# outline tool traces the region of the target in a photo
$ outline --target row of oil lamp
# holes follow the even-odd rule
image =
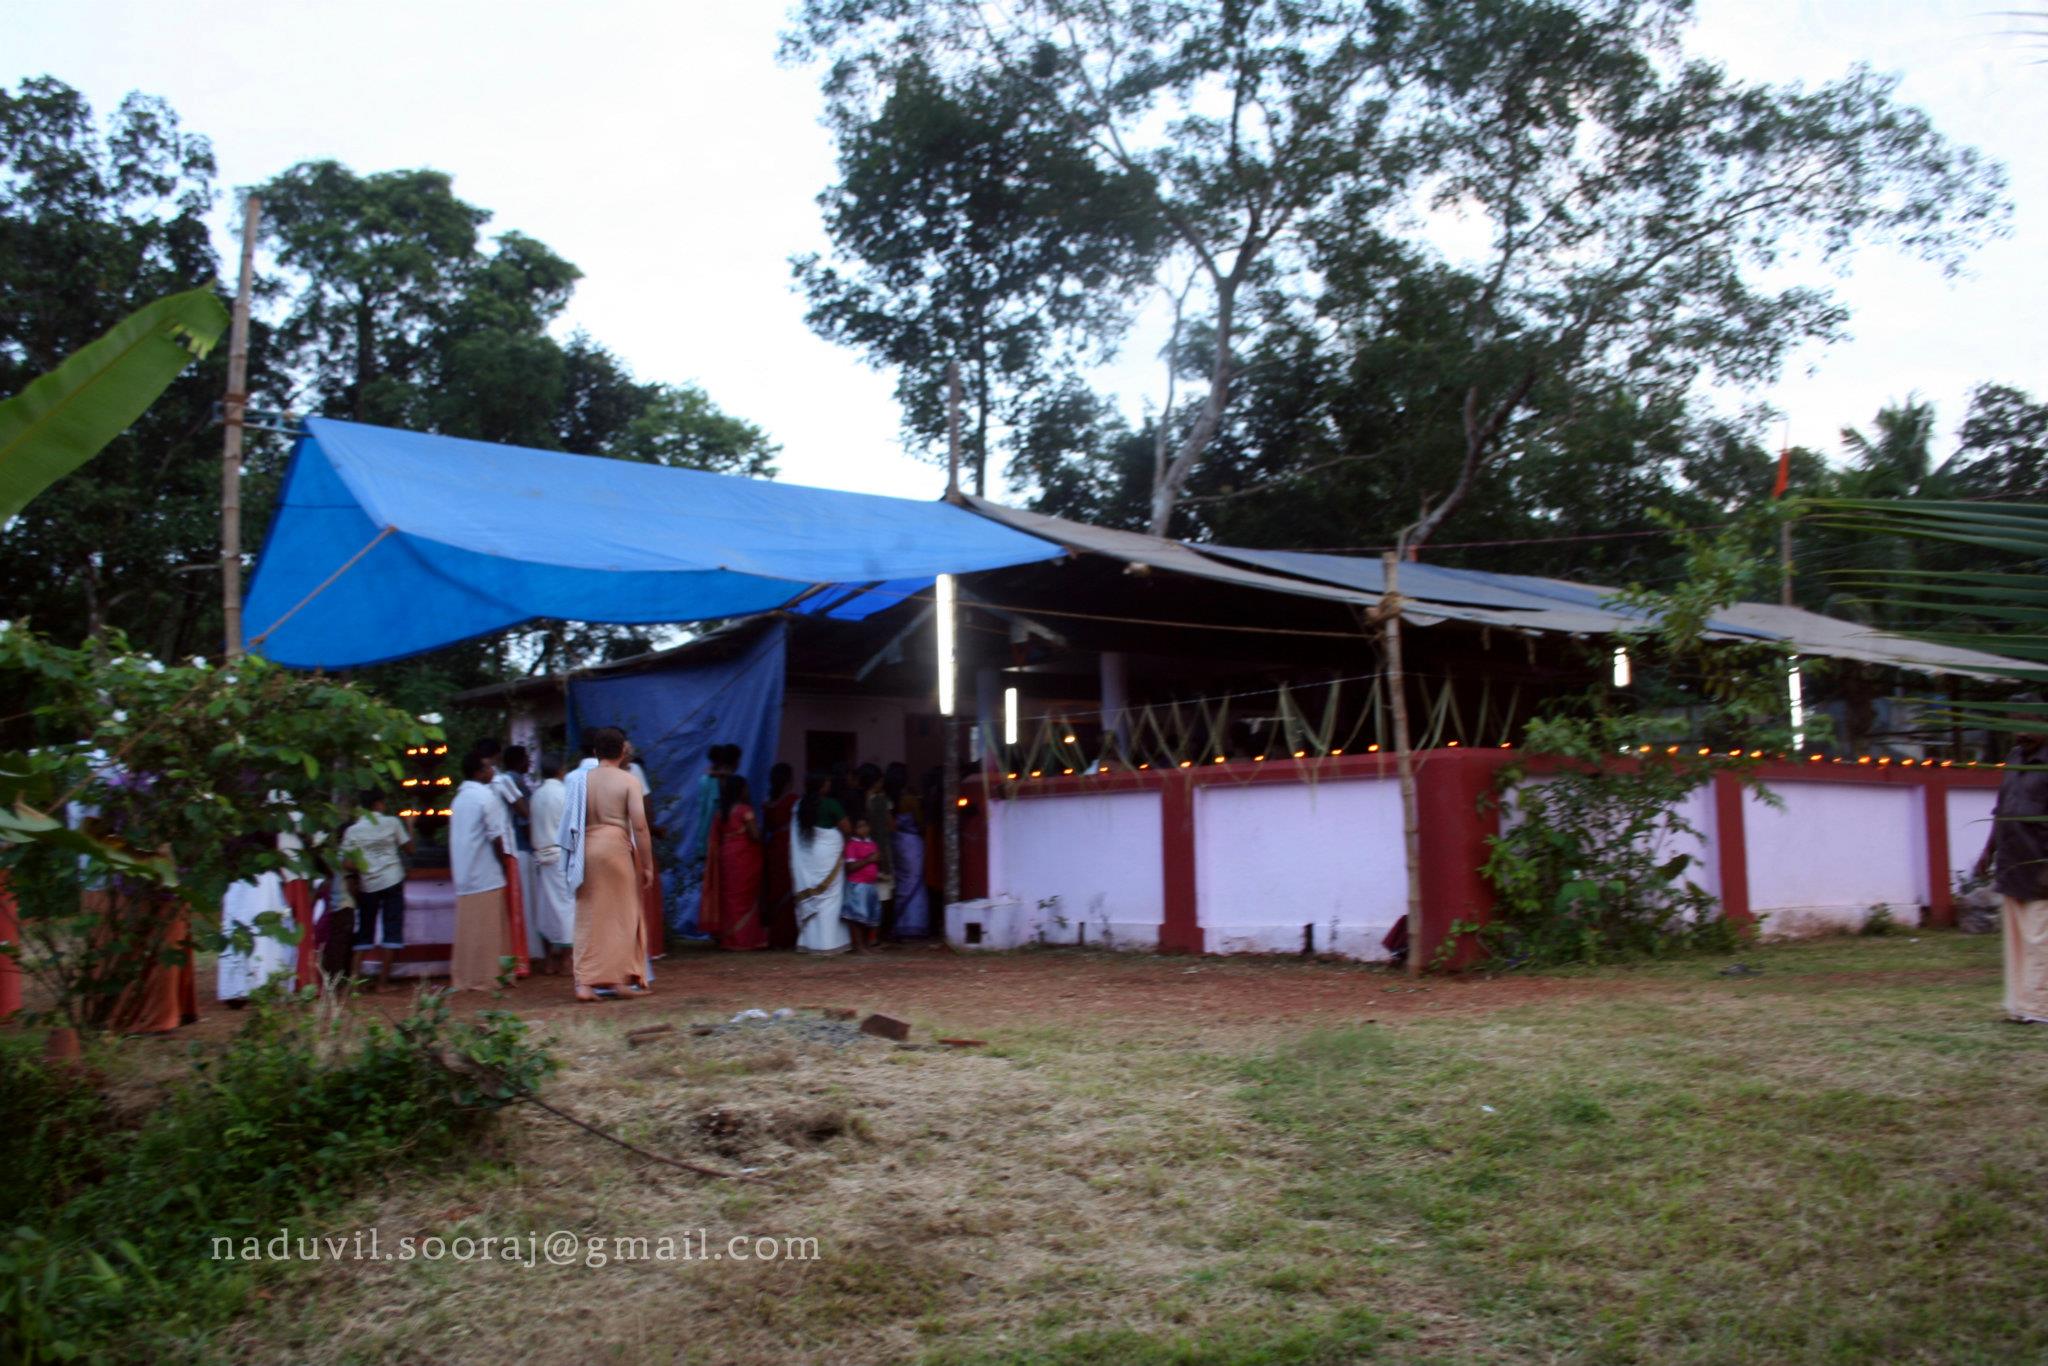
[[[1898,758],[1864,755],[1853,758],[1854,765],[1886,767],[1896,764],[1903,768],[2005,768],[2005,762],[1990,763],[1971,760]],[[1726,751],[1727,757],[1760,760],[1767,756],[1762,749],[1744,750],[1737,748]],[[1815,764],[1828,763],[1839,765],[1852,762],[1849,758],[1814,754],[1807,756],[1807,762]],[[1697,749],[1698,757],[1709,757],[1717,753],[1710,746]],[[1643,745],[1633,752],[1647,755],[1656,751],[1652,745]],[[1087,771],[1089,776],[1100,776],[1112,770],[1098,767]],[[1665,746],[1665,754],[1676,755],[1682,751],[1680,745]],[[1295,750],[1291,756],[1297,760],[1310,758],[1306,750]],[[1031,770],[1028,775],[1032,780],[1046,777],[1044,770]],[[1181,760],[1177,766],[1182,770],[1196,766],[1193,760]],[[1375,743],[1366,746],[1366,753],[1381,752],[1382,745]],[[1018,780],[1025,775],[1018,772],[1007,772],[1006,780]],[[1226,756],[1216,756],[1210,761],[1216,765],[1228,762]],[[1341,757],[1345,750],[1338,748],[1329,751],[1329,757]],[[1071,776],[1077,771],[1071,767],[1060,769],[1062,775]],[[1269,755],[1253,755],[1253,762],[1266,762]],[[1140,763],[1135,768],[1140,771],[1151,770],[1152,764]],[[1789,760],[1791,756],[1781,753],[1771,756],[1781,761]],[[1447,748],[1460,748],[1460,741],[1447,741]],[[1511,743],[1503,742],[1497,748],[1511,749]]]

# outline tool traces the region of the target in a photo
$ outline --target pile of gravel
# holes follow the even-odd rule
[[[861,1032],[856,1020],[832,1018],[810,1013],[768,1014],[764,1016],[742,1014],[724,1022],[693,1027],[692,1034],[703,1037],[758,1039],[789,1043],[819,1044],[839,1048],[862,1043],[884,1042]]]

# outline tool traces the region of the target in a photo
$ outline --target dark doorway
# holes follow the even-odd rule
[[[843,763],[851,769],[857,762],[858,736],[853,732],[807,730],[805,734],[805,772],[810,773],[830,772],[835,765]]]
[[[912,714],[905,717],[904,759],[915,783],[924,773],[943,764],[945,747],[943,718],[936,714]]]

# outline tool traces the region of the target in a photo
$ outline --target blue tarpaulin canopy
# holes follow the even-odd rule
[[[828,615],[863,618],[927,587],[938,573],[971,573],[1058,557],[1061,548],[948,504],[853,493],[309,418],[296,448],[280,503],[250,585],[244,615],[250,649],[294,667],[353,667],[414,655],[538,618],[645,624],[702,620],[776,609],[820,586]]]

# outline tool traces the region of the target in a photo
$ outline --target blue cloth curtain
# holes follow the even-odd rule
[[[741,766],[758,807],[766,800],[767,775],[779,740],[785,672],[786,628],[778,621],[767,624],[735,658],[602,678],[572,680],[569,690],[571,742],[577,744],[583,731],[608,724],[623,729],[639,753],[650,787],[649,819],[664,832],[658,841],[666,924],[687,933],[694,930],[702,872],[702,833],[710,816],[704,782],[709,749],[715,744],[739,744],[743,751]]]

